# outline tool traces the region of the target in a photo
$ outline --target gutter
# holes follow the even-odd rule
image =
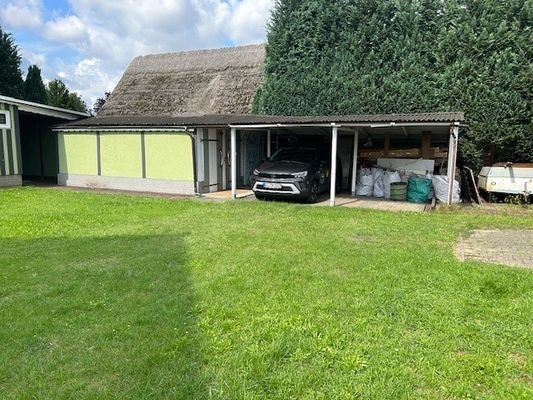
[[[52,131],[61,132],[79,132],[98,131],[107,132],[111,131],[118,132],[129,132],[133,131],[140,130],[147,132],[153,131],[160,132],[186,131],[188,128],[184,126],[174,126],[155,128],[147,128],[143,126],[119,127],[107,127],[90,126],[86,127],[77,127],[73,128],[67,127],[57,127],[52,129]]]
[[[320,123],[312,124],[314,123],[297,124],[299,123],[291,124],[258,124],[254,125],[232,124],[229,125],[230,128],[243,129],[259,129],[280,128],[313,127],[325,127],[330,128],[335,126],[339,128],[344,127],[373,128],[398,127],[421,127],[450,126],[455,126],[466,127],[469,125],[455,121],[457,122],[411,123],[397,123],[393,122],[387,123],[333,123]]]

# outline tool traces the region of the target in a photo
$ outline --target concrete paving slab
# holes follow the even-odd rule
[[[533,269],[533,230],[475,230],[470,232],[468,236],[459,238],[455,250],[456,257],[461,261],[472,260]]]
[[[336,206],[352,208],[366,208],[391,211],[402,211],[425,212],[425,204],[420,204],[401,201],[394,201],[387,199],[362,196],[340,195],[336,197]],[[316,205],[323,206],[329,206],[329,197],[320,200]]]

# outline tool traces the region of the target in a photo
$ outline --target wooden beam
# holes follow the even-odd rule
[[[271,156],[271,131],[269,128],[267,131],[267,158],[270,158]]]
[[[384,156],[387,157],[389,156],[390,146],[390,134],[386,134],[384,140]]]
[[[422,132],[421,151],[421,156],[423,159],[427,159],[431,158],[432,154],[431,153],[431,132],[429,131],[424,131]]]

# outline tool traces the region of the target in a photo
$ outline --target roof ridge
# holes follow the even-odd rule
[[[266,44],[252,44],[237,46],[232,46],[216,48],[198,49],[185,50],[175,51],[171,51],[159,53],[153,53],[136,56],[133,60],[138,59],[153,57],[157,57],[169,55],[177,55],[188,54],[192,55],[194,54],[222,52],[228,52],[236,50],[241,50],[253,48],[265,48]]]

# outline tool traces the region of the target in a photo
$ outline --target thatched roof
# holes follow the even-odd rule
[[[131,62],[117,86],[98,115],[102,116],[139,115],[160,115],[165,116],[216,114],[245,114],[251,112],[252,101],[257,89],[262,82],[265,51],[264,45],[252,45],[239,47],[161,54],[137,57]]]

